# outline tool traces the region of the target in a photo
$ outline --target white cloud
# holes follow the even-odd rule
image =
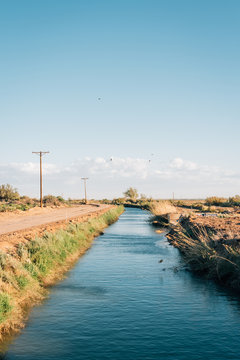
[[[81,187],[81,177],[85,176],[89,177],[91,181],[92,191],[96,197],[107,196],[108,192],[114,196],[121,195],[123,187],[140,185],[143,188],[141,192],[153,194],[159,193],[160,189],[164,193],[169,187],[171,182],[171,188],[181,188],[187,198],[188,193],[196,191],[196,188],[201,189],[204,194],[208,191],[213,191],[215,188],[224,191],[227,187],[235,193],[240,183],[240,176],[239,172],[231,169],[224,169],[214,166],[201,165],[195,162],[177,157],[165,163],[152,159],[151,162],[147,159],[125,157],[114,157],[107,159],[100,157],[95,158],[87,157],[77,160],[70,164],[62,166],[44,161],[43,166],[43,174],[46,180],[46,191],[49,193],[66,193],[70,196],[75,196]],[[33,195],[38,193],[39,162],[29,162],[27,163],[20,163],[0,164],[0,175],[1,183],[9,183],[18,188],[21,193]]]
[[[92,175],[97,175],[104,176],[108,178],[118,177],[136,177],[144,179],[148,176],[149,171],[148,161],[144,159],[128,158],[114,158],[106,159],[98,157],[97,159],[87,157],[87,158],[79,160],[73,163],[70,168],[76,173],[77,172],[80,174],[89,176]]]
[[[170,167],[173,168],[177,169],[192,170],[196,170],[198,167],[196,163],[189,161],[184,160],[180,158],[174,158],[170,163]]]
[[[39,163],[27,162],[29,163],[11,163],[8,165],[9,169],[15,170],[20,173],[37,174],[39,173]],[[56,164],[50,164],[46,163],[44,164],[43,165],[43,169],[46,175],[47,174],[55,174],[60,172],[61,171],[57,166]]]

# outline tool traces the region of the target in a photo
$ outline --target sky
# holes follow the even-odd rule
[[[0,184],[11,183],[22,195],[39,196],[39,158],[32,151],[51,151],[44,158],[44,194],[51,194],[74,198],[83,197],[83,184],[80,177],[88,176],[88,197],[93,198],[107,198],[120,197],[129,186],[136,187],[140,193],[157,198],[171,198],[173,191],[176,198],[204,198],[212,195],[228,197],[240,193],[239,135],[240,131],[239,111],[240,79],[240,2],[236,0],[87,0],[0,0]]]

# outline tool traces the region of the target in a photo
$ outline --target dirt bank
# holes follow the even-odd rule
[[[176,226],[172,226],[167,236],[171,244],[178,248],[183,255],[186,262],[193,271],[201,273],[208,277],[236,290],[240,292],[240,217],[236,214],[221,218],[209,214],[209,216],[198,216],[182,217]]]
[[[214,233],[221,233],[222,237],[230,237],[234,238],[236,237],[240,237],[240,214],[236,212],[229,215],[221,216],[220,216],[216,214],[203,214],[206,216],[199,215],[191,216],[189,219],[193,226],[203,227],[208,230],[212,231]]]
[[[105,212],[110,209],[113,205],[82,205],[75,207],[66,207],[57,209],[55,208],[35,208],[28,210],[30,211],[15,213],[5,213],[0,215],[0,250],[9,249],[15,246],[20,242],[25,242],[38,236],[42,236],[44,232],[53,232],[60,228],[64,229],[71,223],[76,223],[84,221],[90,218],[95,217]]]

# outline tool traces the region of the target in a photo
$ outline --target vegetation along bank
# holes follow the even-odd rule
[[[181,218],[178,225],[172,226],[170,231],[167,236],[171,244],[178,248],[183,255],[185,260],[193,271],[200,273],[240,292],[240,229],[239,222],[240,218],[236,216],[225,218],[219,218],[215,217],[211,218],[199,218],[192,216],[186,216]]]
[[[24,324],[30,307],[42,300],[48,293],[47,287],[57,281],[91,245],[94,238],[102,233],[103,229],[116,221],[120,215],[125,209],[121,206],[112,208],[101,215],[84,222],[78,223],[70,223],[66,229],[60,229],[53,233],[46,233],[41,237],[30,240],[24,243],[20,242],[14,249],[8,250],[3,249],[0,253],[0,338],[2,340],[7,334],[18,331]]]
[[[218,198],[214,197],[208,198],[200,207],[197,201],[170,201],[150,201],[147,208],[153,213],[152,224],[158,227],[167,226],[169,231],[167,235],[170,243],[179,249],[190,269],[218,282],[235,290],[240,291],[240,216],[239,205],[237,201],[240,197],[236,196],[225,202],[221,199],[217,202]],[[156,231],[161,233],[161,230]]]

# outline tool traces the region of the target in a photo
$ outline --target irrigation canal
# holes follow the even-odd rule
[[[232,359],[240,360],[240,306],[239,297],[230,293],[211,282],[194,275],[184,269],[178,250],[169,245],[164,236],[156,234],[147,221],[149,216],[148,212],[129,207],[116,223],[108,228],[95,242],[93,246],[68,274],[67,278],[52,288],[48,299],[40,306],[33,309],[27,325],[20,335],[12,341],[2,359],[9,360],[21,359],[28,360],[148,360],[175,360]]]

